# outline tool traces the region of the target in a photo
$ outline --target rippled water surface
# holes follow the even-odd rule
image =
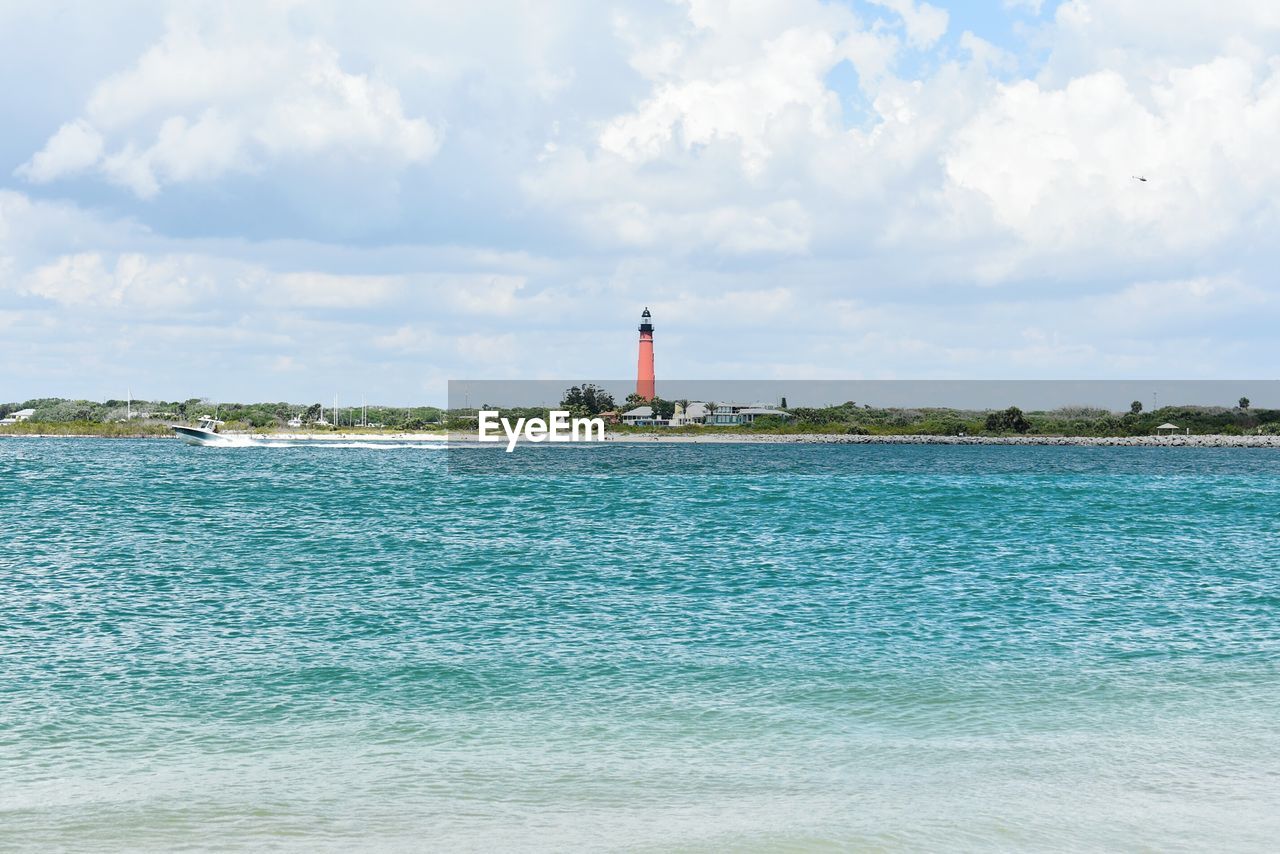
[[[553,464],[460,474],[442,451],[407,448],[192,448],[174,442],[0,439],[0,848],[562,849],[719,850],[1117,849],[1275,850],[1280,821],[1280,456],[1265,450],[887,446],[620,446],[531,450]]]

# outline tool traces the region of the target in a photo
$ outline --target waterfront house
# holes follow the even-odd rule
[[[647,405],[639,406],[621,414],[620,419],[623,424],[633,426],[660,426],[679,427],[695,425],[734,426],[750,425],[760,416],[774,416],[784,419],[793,417],[789,413],[757,404],[730,403],[711,405],[700,402],[690,402],[686,408],[677,402],[673,415],[669,420],[656,417],[653,408]]]
[[[5,425],[23,422],[28,420],[36,413],[33,408],[19,410],[0,420],[0,425]]]
[[[741,426],[753,424],[755,419],[764,416],[773,416],[785,419],[793,417],[790,413],[756,404],[722,403],[716,405],[714,412],[707,417],[705,423],[715,426]]]
[[[622,413],[621,420],[624,425],[635,426],[654,426],[660,423],[655,418],[653,408],[644,404]]]
[[[685,407],[677,403],[675,412],[671,421],[671,426],[685,426],[705,424],[707,418],[710,413],[708,405],[701,402],[691,402]]]

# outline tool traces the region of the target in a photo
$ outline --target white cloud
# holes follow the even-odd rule
[[[1225,374],[1242,364],[1272,371],[1280,164],[1280,7],[1244,1],[1145,0],[1022,2],[1011,27],[953,33],[943,5],[891,0],[870,6],[808,0],[689,0],[664,4],[559,1],[507,9],[439,4],[252,4],[235,0],[223,7],[178,6],[145,49],[102,66],[65,109],[27,120],[27,146],[11,157],[41,200],[0,189],[0,310],[47,318],[86,364],[109,364],[127,331],[135,354],[196,339],[225,356],[228,374],[253,389],[265,372],[301,386],[341,375],[384,378],[392,390],[479,368],[494,375],[581,369],[584,352],[607,373],[626,373],[635,359],[629,329],[645,302],[660,309],[660,372],[713,375],[800,371],[839,376]],[[160,203],[110,195],[119,219],[93,213],[102,191],[59,203],[85,187],[57,179],[90,174]],[[706,346],[709,327],[732,334],[767,318],[769,347],[730,352]],[[316,223],[326,216],[355,223],[341,244]]]
[[[799,122],[811,132],[823,133],[831,127],[839,106],[822,84],[822,76],[836,61],[836,42],[824,31],[796,27],[761,45],[759,55],[753,63],[720,67],[708,75],[659,84],[657,92],[633,113],[614,119],[600,135],[600,149],[632,161],[649,161],[672,149],[686,151],[724,139],[733,140],[739,147],[745,174],[759,175],[771,153],[771,132],[776,125]]]
[[[910,43],[916,48],[925,49],[933,46],[946,32],[950,16],[946,11],[923,2],[918,3],[913,0],[872,0],[875,4],[891,9],[901,17],[905,26]]]
[[[1116,266],[1201,258],[1277,219],[1280,165],[1269,153],[1280,144],[1280,54],[1265,42],[1274,15],[1227,3],[1236,38],[1160,37],[1147,55],[1139,32],[1121,38],[1097,30],[1094,5],[1069,2],[1036,38],[1057,47],[1054,69],[1036,78],[1004,81],[1019,67],[1015,55],[967,31],[960,36],[961,58],[943,57],[916,79],[896,76],[902,47],[890,31],[841,8],[804,3],[762,3],[748,16],[713,1],[686,4],[687,26],[640,32],[628,17],[618,22],[649,92],[578,143],[557,139],[525,177],[524,190],[539,205],[560,212],[601,245],[679,253],[815,255],[851,252],[911,260],[906,278],[925,270],[958,281],[997,283],[1057,269],[1058,275],[1089,276]],[[882,4],[900,14],[913,45],[935,44],[948,27],[945,11],[896,0]],[[1152,8],[1133,2],[1107,5],[1102,19],[1127,25]],[[1092,39],[1091,61],[1065,75],[1065,58],[1082,31]],[[846,61],[855,69],[857,93],[836,91],[827,76]],[[1113,49],[1126,51],[1125,62],[1107,64]],[[1167,45],[1184,42],[1200,49],[1170,52]]]
[[[594,225],[603,234],[635,247],[652,248],[660,247],[686,252],[708,247],[733,255],[760,253],[802,254],[809,246],[811,225],[803,207],[791,200],[754,207],[727,206],[693,212],[677,213],[649,209],[643,204],[625,202],[605,205],[597,210]]]
[[[636,164],[698,152],[723,142],[733,145],[740,158],[743,175],[749,180],[760,179],[771,160],[812,139],[831,139],[843,130],[845,109],[824,78],[836,65],[847,61],[861,78],[864,91],[873,97],[900,49],[897,39],[840,7],[816,2],[772,2],[758,3],[749,16],[733,5],[716,2],[689,2],[687,10],[692,28],[677,36],[666,32],[655,46],[622,32],[633,47],[632,64],[652,82],[652,93],[633,110],[614,117],[599,133],[598,149]],[[902,15],[912,44],[931,45],[946,31],[947,13],[911,0],[885,0],[883,4]]]
[[[93,166],[101,158],[103,147],[102,137],[93,127],[83,120],[76,120],[63,125],[29,161],[18,168],[17,174],[35,183],[42,183],[81,172]]]
[[[884,90],[885,72],[899,47],[895,36],[870,29],[846,8],[816,3],[765,2],[745,16],[731,4],[693,1],[685,7],[690,28],[644,38],[626,18],[617,24],[632,53],[632,65],[649,78],[651,92],[631,109],[609,119],[585,145],[554,146],[545,152],[538,170],[526,176],[525,187],[539,202],[567,211],[598,239],[633,247],[666,246],[683,253],[708,248],[731,255],[770,252],[792,254],[808,250],[814,221],[813,197],[821,194],[810,171],[823,150],[843,145],[846,109],[824,78],[836,65],[847,62],[857,71],[867,91],[878,97]],[[877,101],[877,109],[895,109],[899,105]]]
[[[1007,9],[1025,9],[1037,16],[1041,14],[1043,7],[1043,0],[1003,0],[1003,6]]]
[[[491,368],[495,365],[509,367],[521,361],[521,349],[517,338],[510,334],[493,335],[474,333],[466,333],[458,335],[443,335],[431,326],[409,324],[400,326],[393,331],[375,338],[373,343],[378,348],[401,356],[445,358],[455,362],[460,359],[470,365]]]
[[[1045,32],[1042,46],[1050,48],[1050,55],[1037,77],[1058,86],[1074,76],[1107,69],[1133,79],[1163,75],[1169,68],[1194,66],[1224,56],[1249,57],[1264,64],[1275,53],[1280,29],[1280,5],[1246,0],[1219,0],[1210,4],[1194,0],[1065,0],[1056,10],[1052,27]]]
[[[437,283],[433,289],[432,298],[446,300],[463,313],[470,315],[511,316],[528,309],[534,304],[547,305],[547,300],[538,297],[522,298],[521,294],[527,283],[526,277],[507,275],[482,275],[460,277],[450,276],[445,281]]]
[[[961,49],[967,52],[975,60],[987,68],[1007,72],[1011,72],[1017,69],[1017,61],[1014,55],[977,36],[970,31],[966,31],[961,34],[959,42]]]
[[[1254,312],[1265,311],[1277,304],[1276,298],[1261,288],[1242,282],[1234,275],[1200,276],[1194,279],[1135,283],[1095,301],[1092,308],[1098,328],[1159,339],[1170,337],[1171,333],[1195,333],[1203,330],[1206,322],[1244,317]]]
[[[396,276],[340,275],[313,272],[292,272],[273,275],[259,272],[253,275],[253,286],[260,300],[269,305],[297,308],[367,308],[388,303],[395,299],[404,289],[403,277]]]
[[[1029,80],[1001,87],[995,98],[956,134],[945,159],[948,178],[958,187],[980,193],[1001,227],[1017,235],[1028,248],[1053,252],[1091,248],[1140,257],[1163,253],[1191,254],[1213,247],[1245,226],[1245,218],[1274,205],[1272,193],[1280,186],[1280,166],[1271,153],[1280,140],[1280,72],[1269,70],[1260,76],[1244,61],[1223,58],[1198,66],[1171,70],[1145,87],[1133,86],[1116,72],[1102,71],[1074,79],[1061,89],[1046,89]]]
[[[30,181],[47,182],[96,167],[109,179],[148,199],[168,185],[216,179],[232,172],[253,172],[271,163],[324,155],[393,169],[429,160],[440,147],[440,132],[424,119],[407,117],[396,87],[371,75],[344,71],[337,50],[317,39],[300,39],[287,32],[255,33],[234,30],[224,20],[211,23],[173,18],[163,38],[140,57],[134,67],[100,82],[89,98],[84,116],[63,126],[18,172]]]
[[[140,253],[122,253],[112,261],[95,251],[64,256],[31,272],[19,287],[22,293],[39,297],[76,309],[128,308],[136,310],[174,310],[189,307],[212,292],[216,280],[191,259],[171,257],[153,260]]]

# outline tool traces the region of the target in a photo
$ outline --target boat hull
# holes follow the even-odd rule
[[[212,445],[229,445],[233,443],[230,438],[206,429],[179,425],[170,425],[172,429],[178,437],[190,444],[203,446]]]

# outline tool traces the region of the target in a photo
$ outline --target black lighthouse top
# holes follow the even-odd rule
[[[654,329],[651,320],[651,315],[649,309],[646,307],[642,313],[639,329],[640,332],[644,333],[646,332],[652,334]]]

